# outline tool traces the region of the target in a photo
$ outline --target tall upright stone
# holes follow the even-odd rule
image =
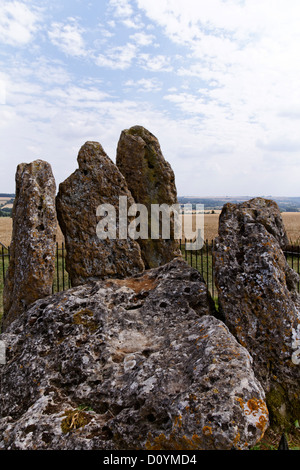
[[[253,366],[256,376],[265,389],[272,424],[285,428],[300,419],[300,370],[298,354],[300,339],[300,297],[296,289],[299,277],[295,271],[289,267],[284,255],[283,250],[288,241],[282,219],[277,204],[273,201],[260,198],[256,198],[250,201],[239,204],[226,204],[220,216],[219,227],[219,236],[216,240],[214,257],[215,267],[215,276],[219,299],[219,304],[226,325],[243,346],[247,348],[253,359]]]
[[[66,267],[70,277],[72,286],[77,286],[91,280],[110,278],[121,278],[144,271],[144,267],[138,243],[127,235],[120,237],[120,216],[119,211],[120,197],[126,198],[127,206],[135,203],[124,178],[115,165],[106,154],[99,142],[88,141],[81,147],[77,159],[79,168],[64,181],[59,186],[56,202],[58,220],[65,239],[67,255],[66,260]],[[115,238],[100,239],[96,229],[102,218],[97,216],[97,209],[106,203],[115,210],[115,220],[111,219],[111,226],[115,225]]]
[[[178,204],[177,197],[177,191],[175,183],[175,176],[170,164],[166,161],[162,153],[158,139],[146,129],[141,126],[135,126],[127,130],[123,130],[118,143],[117,150],[116,164],[126,180],[128,187],[131,192],[136,203],[142,204],[147,208],[148,214],[148,237],[138,239],[146,269],[154,268],[164,264],[181,255],[179,248],[179,243],[174,236],[174,219],[172,213],[170,219],[170,237],[167,239],[163,239],[161,231],[158,227],[159,238],[155,239],[151,238],[151,226],[157,222],[151,213],[151,205],[160,205],[165,204],[170,207]]]
[[[10,261],[5,280],[3,295],[3,304],[4,310],[2,325],[3,331],[15,319],[32,303],[51,294],[55,267],[55,255],[57,223],[55,204],[56,186],[50,164],[42,160],[36,160],[29,164],[23,163],[18,165],[16,173],[16,194],[13,209],[13,224],[12,239],[10,247]]]

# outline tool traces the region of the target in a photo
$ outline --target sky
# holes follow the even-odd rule
[[[136,125],[144,126],[158,138],[163,155],[174,169],[178,196],[300,196],[300,0],[23,0],[0,0],[0,192],[15,192],[15,169],[19,163],[41,159],[51,163],[57,186],[77,168],[77,157],[80,147],[88,140],[100,142],[108,156],[115,162],[118,141],[122,131]]]

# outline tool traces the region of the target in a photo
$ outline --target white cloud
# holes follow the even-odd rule
[[[185,0],[184,7],[181,0],[162,0],[149,2],[148,0],[137,0],[138,6],[153,20],[165,29],[166,34],[174,40],[183,43],[189,43],[201,40],[203,30],[207,33],[246,42],[255,40],[255,36],[266,35],[276,36],[281,39],[298,30],[300,7],[298,0],[289,0],[288,6],[284,0],[277,0],[271,4],[268,0],[229,0],[225,1],[219,0]]]
[[[299,24],[300,20],[300,3],[296,0],[290,0],[288,5],[284,0],[273,2],[258,0],[246,0],[242,2],[235,0],[186,0],[183,8],[181,0],[163,0],[151,2],[144,0],[137,0],[138,5],[147,15],[153,21],[163,29],[164,33],[174,44],[186,47],[187,53],[178,70],[178,76],[190,81],[191,87],[187,93],[169,93],[164,97],[186,115],[194,116],[199,121],[199,129],[217,141],[222,138],[232,140],[235,145],[235,154],[251,155],[251,151],[258,153],[279,151],[296,152],[298,148],[294,138],[297,132],[300,104],[300,92],[299,83],[300,63],[298,59],[300,36]],[[284,135],[283,139],[278,139],[278,135]],[[195,79],[199,81],[196,89]],[[251,156],[251,162],[256,158]]]
[[[157,92],[161,90],[162,88],[162,83],[157,80],[156,78],[148,79],[142,78],[144,79],[136,80],[129,80],[124,84],[126,87],[133,88],[138,92],[147,92],[145,93],[152,92]]]
[[[143,26],[135,20],[129,18],[122,20],[122,24],[129,28],[137,30],[142,28]]]
[[[39,23],[41,19],[41,11],[37,7],[28,5],[23,2],[17,1],[10,1],[0,0],[0,42],[14,46],[24,46],[30,42],[39,28]]]
[[[156,55],[152,55],[144,53],[143,53],[139,55],[139,62],[142,68],[149,71],[156,72],[171,72],[173,69],[171,63],[170,57],[165,56],[160,54]]]
[[[134,44],[128,43],[126,45],[113,47],[106,51],[106,54],[99,54],[95,56],[95,64],[101,67],[105,67],[117,70],[117,69],[124,70],[130,67],[133,60],[136,56],[137,52],[137,48]]]
[[[286,154],[293,153],[299,153],[300,151],[300,140],[298,139],[291,139],[288,137],[282,136],[284,137],[277,138],[273,140],[267,141],[267,142],[259,140],[257,142],[257,147],[272,152],[278,152]]]
[[[241,194],[247,184],[247,193],[299,193],[299,154],[300,89],[299,84],[300,0],[238,0],[110,0],[89,3],[89,9],[83,1],[70,2],[24,0],[0,1],[0,42],[20,48],[12,55],[10,47],[3,49],[0,78],[5,88],[5,104],[1,93],[0,138],[2,155],[10,155],[12,140],[14,145],[10,180],[14,180],[15,163],[40,157],[53,164],[58,182],[70,174],[70,165],[76,166],[77,151],[85,140],[99,140],[113,159],[119,135],[122,130],[136,124],[144,125],[159,138],[164,155],[174,168],[179,194]],[[78,71],[78,59],[90,58],[87,68]],[[60,51],[69,56],[68,60],[58,55]],[[51,41],[56,47],[48,48]]]
[[[139,46],[143,47],[144,46],[148,46],[152,44],[154,39],[155,39],[155,36],[148,34],[142,33],[142,32],[140,33],[136,33],[132,35],[130,35],[130,39]]]
[[[127,43],[119,46],[106,47],[105,53],[94,54],[94,60],[97,65],[101,67],[104,67],[116,70],[125,70],[130,67],[135,59],[139,59],[144,68],[148,68],[150,70],[157,70],[161,68],[165,69],[168,62],[166,58],[159,56],[151,58],[147,55],[139,54],[140,49],[151,45],[155,37],[152,35],[144,33],[136,33],[129,36]]]
[[[131,0],[109,0],[109,6],[113,13],[115,19],[123,25],[129,28],[137,30],[145,28],[145,26],[143,23],[139,14],[137,14],[130,1]]]
[[[80,27],[77,23],[77,21],[72,18],[69,18],[66,24],[60,22],[56,22],[52,23],[51,28],[48,34],[50,39],[53,44],[63,51],[66,55],[78,57],[83,56],[87,54],[86,46],[83,37],[84,29]]]
[[[56,106],[61,107],[67,109],[76,109],[78,110],[83,108],[88,109],[93,109],[98,110],[103,101],[107,100],[110,97],[107,93],[100,90],[92,83],[89,85],[83,86],[73,85],[71,84],[65,88],[59,87],[52,88],[44,93],[46,98],[51,98],[51,101],[55,99]]]
[[[133,13],[133,9],[128,0],[109,0],[109,4],[110,6],[114,11],[114,13],[117,17],[126,18],[130,17]]]
[[[6,103],[6,82],[5,78],[1,78],[1,75],[0,77],[0,105],[2,105]]]

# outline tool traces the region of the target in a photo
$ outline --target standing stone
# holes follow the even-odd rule
[[[299,277],[288,265],[282,250],[288,241],[278,206],[275,202],[259,198],[240,204],[226,204],[220,216],[219,229],[219,236],[216,240],[215,261],[215,272],[220,306],[226,324],[234,335],[253,357],[255,374],[264,387],[267,397],[267,403],[270,413],[272,424],[283,427],[300,419],[300,367],[297,363],[295,348],[300,337],[300,298],[296,291],[296,287]]]
[[[162,239],[161,234],[159,239],[151,239],[151,227],[155,222],[154,218],[151,219],[151,204],[157,204],[159,205],[166,204],[170,206],[178,204],[174,173],[170,165],[165,159],[161,151],[160,145],[156,137],[143,127],[139,126],[135,126],[127,130],[122,131],[117,148],[116,164],[125,178],[128,186],[136,203],[145,205],[148,211],[148,239],[139,238],[138,241],[140,245],[143,259],[147,269],[154,268],[164,264],[181,255],[178,240],[174,240],[174,220],[171,214],[170,219],[170,235],[169,239]]]
[[[70,276],[72,286],[76,286],[91,280],[109,278],[120,278],[141,272],[144,268],[138,243],[127,236],[125,239],[119,239],[119,196],[127,197],[127,202],[129,206],[134,203],[132,196],[127,187],[125,179],[104,151],[101,145],[97,142],[86,142],[81,148],[78,155],[78,164],[79,168],[62,183],[60,184],[56,202],[58,220],[65,239],[67,255],[66,260],[66,268]],[[116,228],[115,239],[100,239],[97,234],[97,225],[103,218],[97,216],[97,207],[103,204],[108,204],[115,209],[115,220],[111,219],[112,225]]]
[[[28,164],[23,163],[18,165],[16,173],[16,195],[13,208],[13,226],[12,239],[10,247],[10,261],[5,280],[3,295],[3,301],[4,311],[2,323],[3,330],[31,304],[36,300],[51,294],[55,267],[55,247],[57,224],[55,205],[56,186],[50,164],[40,159]]]

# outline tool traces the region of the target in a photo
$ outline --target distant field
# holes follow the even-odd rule
[[[6,204],[12,200],[12,198],[10,197],[0,197],[0,206],[2,206],[2,207],[6,205]]]
[[[295,244],[300,244],[300,213],[294,212],[285,212],[281,214],[287,233],[290,243]],[[211,240],[218,236],[218,228],[219,216],[220,210],[218,214],[205,214],[204,219],[204,238],[210,241]]]
[[[0,242],[6,246],[9,246],[11,241],[12,227],[12,219],[9,217],[0,217]],[[61,244],[63,240],[63,236],[59,227],[58,226],[57,235],[57,241],[60,245]]]
[[[300,244],[300,213],[292,212],[281,213],[286,229],[290,242],[296,244]],[[215,238],[218,234],[218,227],[219,213],[214,214],[205,214],[204,219],[204,238],[210,241]],[[0,218],[0,242],[4,244],[5,246],[9,246],[11,241],[12,225],[12,219],[8,217]],[[57,241],[60,245],[63,240],[63,235],[58,227],[57,236]]]

